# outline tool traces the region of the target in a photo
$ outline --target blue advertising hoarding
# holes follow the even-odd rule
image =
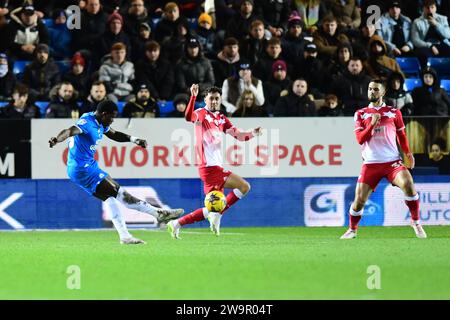
[[[250,193],[227,212],[221,222],[224,227],[270,226],[341,226],[348,225],[348,208],[354,197],[356,178],[254,178],[248,180],[252,187]],[[0,180],[0,229],[34,229],[101,228],[106,225],[101,201],[89,195],[68,180],[40,180],[15,179],[11,180]],[[189,212],[201,206],[203,201],[202,185],[199,179],[128,179],[118,181],[125,187],[153,188],[157,202],[173,207],[180,207]],[[408,223],[408,215],[401,193],[391,187],[387,181],[382,181],[366,205],[361,225],[404,225]],[[416,176],[415,181],[419,191],[424,190],[421,198],[423,211],[422,218],[424,224],[450,224],[450,176]],[[193,225],[203,227],[207,226],[206,221]]]

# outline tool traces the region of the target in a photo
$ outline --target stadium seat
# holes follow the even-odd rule
[[[442,88],[448,92],[450,92],[450,79],[443,79],[445,80],[441,80],[441,88]]]
[[[188,23],[190,30],[195,30],[197,28],[198,24],[198,19],[196,18],[187,18],[188,22]]]
[[[164,102],[158,101],[157,104],[159,108],[160,112],[160,116],[163,117],[167,116],[169,113],[175,110],[175,108],[173,104],[173,101],[168,101]]]
[[[428,61],[427,65],[431,67],[437,71],[438,75],[441,79],[450,79],[450,58],[436,58],[430,57],[429,59],[428,57]]]
[[[58,60],[60,61],[55,61],[60,71],[61,75],[62,75],[69,71],[71,67],[71,63],[70,60]]]
[[[43,19],[41,20],[47,28],[52,28],[54,25],[54,21],[51,19]]]
[[[407,92],[411,92],[414,88],[419,87],[423,84],[422,83],[421,79],[417,78],[408,78],[410,79],[405,79],[404,88]]]
[[[119,115],[122,115],[123,110],[126,103],[127,102],[121,101],[119,101],[115,104],[117,104],[118,110]]]
[[[409,57],[411,58],[396,58],[396,60],[405,76],[408,77],[420,77],[420,63],[418,59],[414,57]]]
[[[32,61],[24,60],[18,60],[14,62],[13,69],[13,74],[20,79],[22,76],[24,72],[26,65],[27,65]]]
[[[1,101],[0,104],[0,108],[3,107],[7,106],[9,102],[5,101]]]
[[[151,27],[153,31],[154,29],[160,21],[162,19],[160,18],[156,18],[152,19],[152,25]]]
[[[40,109],[41,117],[45,117],[47,108],[49,104],[49,101],[36,101],[35,103],[38,108]]]

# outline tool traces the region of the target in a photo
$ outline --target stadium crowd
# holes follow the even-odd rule
[[[188,101],[190,84],[198,83],[201,91],[213,85],[223,88],[223,112],[232,117],[261,117],[352,116],[356,110],[367,105],[367,87],[372,78],[387,80],[387,103],[400,109],[404,115],[449,116],[450,101],[445,88],[441,88],[441,77],[446,77],[445,68],[433,69],[429,62],[431,58],[450,57],[450,29],[448,23],[450,0],[381,1],[347,0],[213,0],[215,10],[205,13],[205,0],[182,0],[174,2],[161,0],[39,0],[29,1],[2,0],[0,4],[0,111],[0,118],[77,118],[83,113],[95,110],[98,103],[106,99],[119,103],[122,117],[182,117]],[[66,8],[77,4],[81,9],[80,28],[71,29],[77,18]],[[403,70],[399,62],[417,61],[417,69]],[[373,4],[381,9],[380,20],[371,16],[375,11],[367,10]],[[414,88],[406,86],[411,77],[417,78]]]

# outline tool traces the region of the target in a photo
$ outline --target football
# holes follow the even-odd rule
[[[208,211],[213,212],[220,212],[225,208],[226,204],[226,200],[225,196],[222,192],[218,191],[211,191],[206,195],[204,200],[204,204]]]

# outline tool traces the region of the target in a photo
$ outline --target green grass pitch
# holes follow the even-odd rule
[[[206,229],[182,229],[181,240],[172,240],[167,232],[138,230],[132,234],[147,241],[147,245],[133,246],[120,245],[115,231],[0,232],[0,299],[450,299],[450,227],[435,226],[426,228],[429,239],[416,239],[411,227],[361,227],[358,239],[344,241],[338,239],[346,228],[223,228],[221,236],[217,238]],[[73,290],[67,289],[68,269],[71,265],[79,266],[81,288]],[[381,289],[367,289],[368,278],[375,275],[367,271],[370,265],[379,266]]]

